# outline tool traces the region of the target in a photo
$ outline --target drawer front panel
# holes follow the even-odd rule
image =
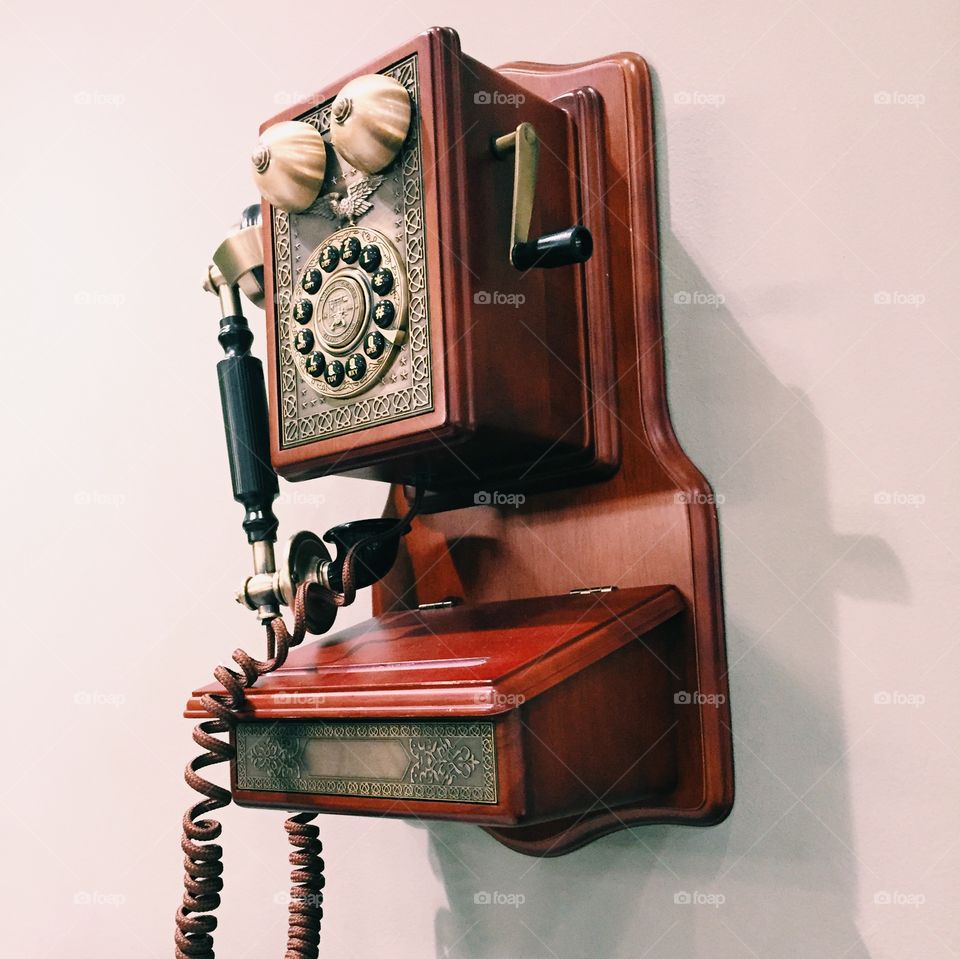
[[[497,804],[498,784],[493,722],[415,721],[411,722],[330,721],[316,722],[245,722],[236,726],[236,789],[250,791],[460,803]]]

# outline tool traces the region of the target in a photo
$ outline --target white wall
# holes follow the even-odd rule
[[[653,826],[613,836],[556,862],[520,858],[471,827],[325,818],[329,882],[323,956],[485,959],[628,957],[945,957],[957,955],[958,648],[958,350],[957,317],[960,12],[954,2],[755,2],[389,3],[338,8],[301,2],[69,3],[5,5],[2,50],[4,307],[3,382],[6,675],[3,684],[3,956],[171,956],[171,922],[180,891],[179,833],[190,725],[178,716],[186,695],[236,645],[257,643],[258,631],[230,597],[248,562],[228,484],[215,382],[217,307],[199,284],[209,253],[252,192],[245,163],[258,123],[286,104],[436,22],[457,25],[466,51],[492,65],[515,57],[567,63],[626,48],[645,54],[657,73],[660,188],[670,392],[674,418],[687,449],[726,499],[721,512],[739,795],[730,820],[708,831]],[[282,955],[287,864],[280,814],[229,810],[224,814],[227,882],[218,953],[227,959]],[[377,513],[383,488],[334,480],[284,488],[279,511],[285,532]],[[474,905],[481,890],[523,895],[522,908]],[[682,891],[723,897],[722,905],[674,905]]]

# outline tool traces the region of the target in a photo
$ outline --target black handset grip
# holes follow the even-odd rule
[[[552,268],[583,263],[589,259],[593,251],[593,240],[589,229],[579,224],[567,229],[540,237],[534,240],[516,244],[511,257],[513,265],[519,270],[527,270],[533,268]]]
[[[246,508],[243,524],[249,543],[275,540],[278,522],[271,506],[279,491],[278,480],[270,462],[268,413],[262,363],[248,352],[254,338],[242,314],[221,319],[218,339],[226,355],[217,363],[222,411],[234,499]]]

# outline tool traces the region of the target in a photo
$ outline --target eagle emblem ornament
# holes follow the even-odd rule
[[[315,212],[342,225],[346,222],[352,225],[372,208],[373,204],[370,199],[383,182],[384,177],[380,175],[369,175],[348,186],[345,196],[339,192],[331,191],[318,198],[315,205]]]

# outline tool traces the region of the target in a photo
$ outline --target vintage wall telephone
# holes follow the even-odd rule
[[[733,782],[716,515],[710,488],[674,438],[666,405],[660,319],[650,82],[644,61],[628,53],[568,67],[519,62],[493,70],[462,54],[454,31],[434,29],[264,124],[252,167],[264,202],[245,211],[241,226],[215,252],[205,284],[220,300],[220,385],[234,495],[241,504],[255,568],[237,596],[267,628],[266,659],[235,651],[236,669],[217,668],[215,684],[194,692],[185,714],[203,719],[193,736],[204,752],[187,768],[187,782],[205,797],[184,816],[185,896],[177,915],[177,956],[211,958],[222,872],[219,823],[205,816],[230,802],[300,811],[286,822],[294,866],[288,956],[317,956],[323,881],[316,812],[447,819],[476,823],[515,851],[558,856],[617,828],[647,822],[714,823],[732,806]],[[294,535],[279,565],[275,557],[277,473],[295,481],[337,473],[392,482],[386,516]],[[297,649],[307,633],[327,634],[338,610],[372,584],[374,618]],[[266,310],[268,367],[266,383],[240,303],[240,290]],[[231,764],[230,791],[204,780],[199,771],[220,761]],[[283,605],[294,610],[292,633],[279,614]]]

